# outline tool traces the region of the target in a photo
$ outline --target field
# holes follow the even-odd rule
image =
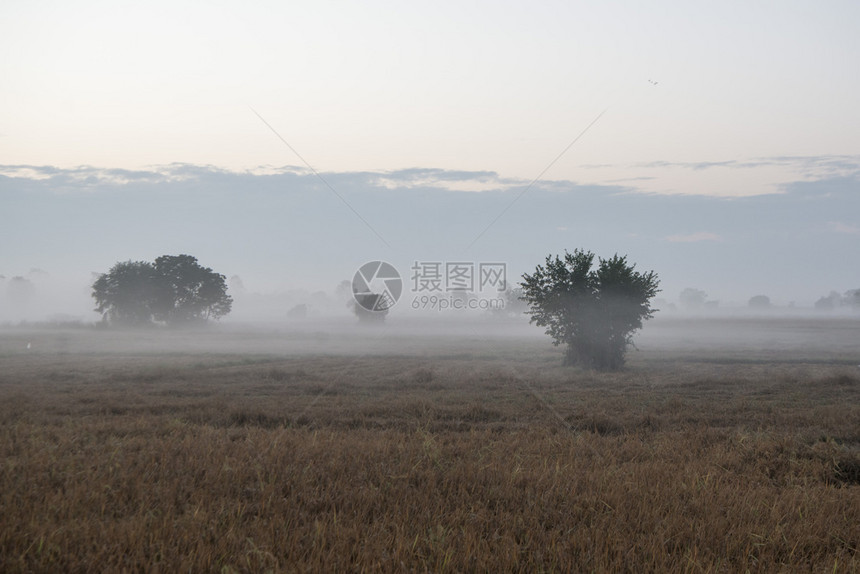
[[[5,329],[0,340],[0,572],[160,571],[165,572],[535,571],[726,572],[749,571],[860,572],[860,319],[806,319],[658,321],[646,328],[623,373],[600,373],[560,367],[561,352],[538,332],[410,329],[218,329],[202,332]]]

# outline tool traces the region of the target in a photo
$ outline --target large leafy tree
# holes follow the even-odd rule
[[[528,303],[531,322],[546,329],[546,333],[552,337],[554,345],[566,345],[565,364],[605,370],[619,369],[623,366],[625,354],[634,333],[642,327],[642,321],[651,318],[656,310],[650,307],[650,301],[659,291],[658,276],[652,271],[641,273],[635,270],[635,265],[628,264],[626,257],[616,255],[608,259],[598,258],[598,265],[594,269],[594,253],[577,249],[573,253],[565,252],[564,257],[548,255],[544,265],[538,265],[533,275],[524,274],[521,286],[523,290],[522,299]]]
[[[97,304],[96,310],[112,323],[131,325],[139,325],[151,323],[153,319],[171,325],[204,322],[209,318],[218,319],[231,311],[232,299],[227,293],[226,277],[200,265],[191,255],[165,256],[158,257],[154,263],[142,261],[118,263],[94,282],[92,294]]]
[[[165,255],[156,259],[154,266],[158,282],[158,300],[153,309],[155,318],[170,324],[177,324],[204,321],[210,318],[216,319],[230,312],[232,305],[232,299],[227,293],[226,277],[200,265],[195,257],[188,255],[175,256]]]
[[[112,323],[130,326],[137,326],[150,323],[152,318],[152,309],[157,300],[157,287],[155,269],[151,263],[144,261],[133,261],[117,262],[107,273],[99,276],[92,286],[93,290],[92,295],[96,301],[96,311],[102,314],[104,318]]]

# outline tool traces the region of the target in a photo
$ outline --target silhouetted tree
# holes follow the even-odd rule
[[[616,255],[608,259],[599,258],[598,268],[592,269],[595,254],[577,249],[573,253],[565,252],[564,258],[548,256],[544,265],[538,265],[533,275],[523,274],[522,299],[528,303],[532,322],[545,328],[556,346],[563,344],[567,346],[564,364],[607,370],[618,369],[623,366],[625,353],[632,340],[633,333],[642,327],[642,321],[651,318],[656,310],[650,306],[650,300],[658,293],[659,279],[653,270],[643,273],[635,271],[635,265],[628,264],[626,257]]]
[[[135,325],[151,323],[153,319],[172,325],[206,321],[210,318],[216,319],[230,312],[233,300],[226,292],[225,277],[199,265],[194,257],[188,255],[170,256],[166,255],[157,258],[154,264],[145,261],[116,263],[106,274],[101,274],[93,284],[92,294],[97,304],[96,310],[112,323]]]
[[[92,295],[96,301],[96,312],[101,313],[104,320],[117,324],[136,326],[150,323],[153,315],[152,308],[158,301],[155,269],[151,263],[144,261],[130,261],[118,262],[106,273],[99,276],[92,286],[93,290]]]
[[[297,304],[287,311],[286,316],[290,319],[303,319],[307,317],[308,313],[308,304]]]
[[[766,309],[771,307],[771,302],[768,296],[764,295],[757,295],[750,298],[748,305],[750,308],[759,309]]]
[[[707,299],[707,293],[699,289],[690,288],[686,288],[679,294],[679,299],[682,306],[688,309],[698,309],[704,306]]]
[[[371,324],[378,323],[382,323],[388,313],[388,309],[383,303],[383,295],[372,293],[366,294],[354,294],[354,300],[352,303],[353,310],[361,323],[367,323]]]
[[[230,291],[235,295],[239,294],[243,294],[245,291],[245,287],[243,281],[240,276],[236,275],[232,275],[230,278],[228,283]]]
[[[828,296],[824,296],[818,299],[814,304],[814,308],[818,310],[831,310],[841,305],[842,303],[842,297],[837,291],[832,291]]]
[[[180,324],[205,321],[210,318],[217,319],[229,313],[232,307],[232,298],[227,294],[226,277],[200,265],[195,257],[185,254],[176,256],[163,255],[155,260],[155,269],[158,287],[158,301],[153,310],[155,318],[170,324]]]
[[[352,299],[352,282],[348,280],[341,280],[335,288],[335,297],[340,301],[346,301]]]

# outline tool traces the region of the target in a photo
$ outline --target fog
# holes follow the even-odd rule
[[[354,310],[355,300],[347,279],[326,288],[278,288],[270,290],[256,290],[236,274],[227,279],[227,292],[233,299],[232,311],[218,322],[223,327],[235,328],[266,326],[303,331],[359,324]],[[17,326],[91,326],[103,319],[94,309],[92,282],[100,275],[96,271],[66,278],[35,268],[16,275],[0,275],[0,325],[9,328]],[[525,304],[501,290],[488,290],[465,292],[416,292],[408,277],[403,277],[403,293],[399,300],[384,316],[385,329],[429,329],[435,333],[449,329],[494,329],[500,324],[515,325],[528,323]],[[653,320],[645,323],[644,335],[655,325],[671,321],[719,321],[744,318],[825,320],[830,319],[860,320],[860,298],[856,289],[832,290],[811,303],[801,304],[772,302],[768,296],[752,293],[747,301],[726,303],[711,299],[703,289],[686,288],[675,294],[663,291],[650,303],[657,311]],[[516,287],[516,278],[509,277],[507,288]],[[524,330],[539,332],[537,327]]]
[[[239,278],[232,278],[228,292],[234,297],[233,311],[221,320],[193,328],[171,328],[155,325],[137,330],[105,326],[96,312],[87,281],[65,284],[45,271],[33,270],[23,275],[1,280],[2,320],[0,324],[0,353],[28,353],[46,354],[86,352],[112,353],[135,352],[151,353],[182,352],[273,354],[315,354],[412,355],[498,353],[512,343],[552,350],[551,340],[540,327],[530,324],[521,304],[515,309],[412,309],[408,289],[380,322],[364,323],[356,316],[352,294],[342,284],[327,291],[287,290],[265,293],[252,292]],[[849,356],[860,360],[860,310],[849,305],[760,307],[690,304],[688,291],[671,301],[664,296],[652,303],[658,310],[635,336],[631,356],[639,352],[679,352],[711,360],[730,357],[736,360],[780,356],[786,360],[801,356],[818,360]]]
[[[24,322],[35,323],[75,322],[88,323],[98,321],[102,317],[94,311],[91,282],[64,282],[43,272],[32,272],[0,280],[0,324],[9,326]],[[233,311],[221,322],[234,323],[285,321],[308,318],[312,319],[354,317],[351,309],[353,302],[352,294],[328,290],[287,289],[268,292],[252,292],[230,288],[227,293],[234,299]],[[704,305],[693,308],[685,307],[681,302],[659,297],[651,303],[662,315],[681,316],[737,316],[741,315],[788,316],[850,316],[856,312],[855,307],[848,304],[820,306],[776,305],[760,308],[740,304],[728,305]],[[438,311],[408,309],[409,303],[418,304],[409,293],[390,312],[393,319],[419,316],[430,318],[438,316],[464,315],[463,320],[471,320],[483,314],[493,314],[489,300],[475,297],[474,310],[449,308]],[[301,306],[306,307],[306,312],[298,315],[290,312]],[[440,295],[439,300],[445,299],[446,295]]]

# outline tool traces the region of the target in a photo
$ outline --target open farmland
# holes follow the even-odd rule
[[[3,572],[104,570],[261,572],[346,571],[860,571],[860,320],[729,319],[649,323],[623,373],[600,373],[560,367],[561,352],[537,331],[480,335],[464,328],[452,335],[393,329],[215,330],[201,333],[10,329],[0,333],[0,565]]]

